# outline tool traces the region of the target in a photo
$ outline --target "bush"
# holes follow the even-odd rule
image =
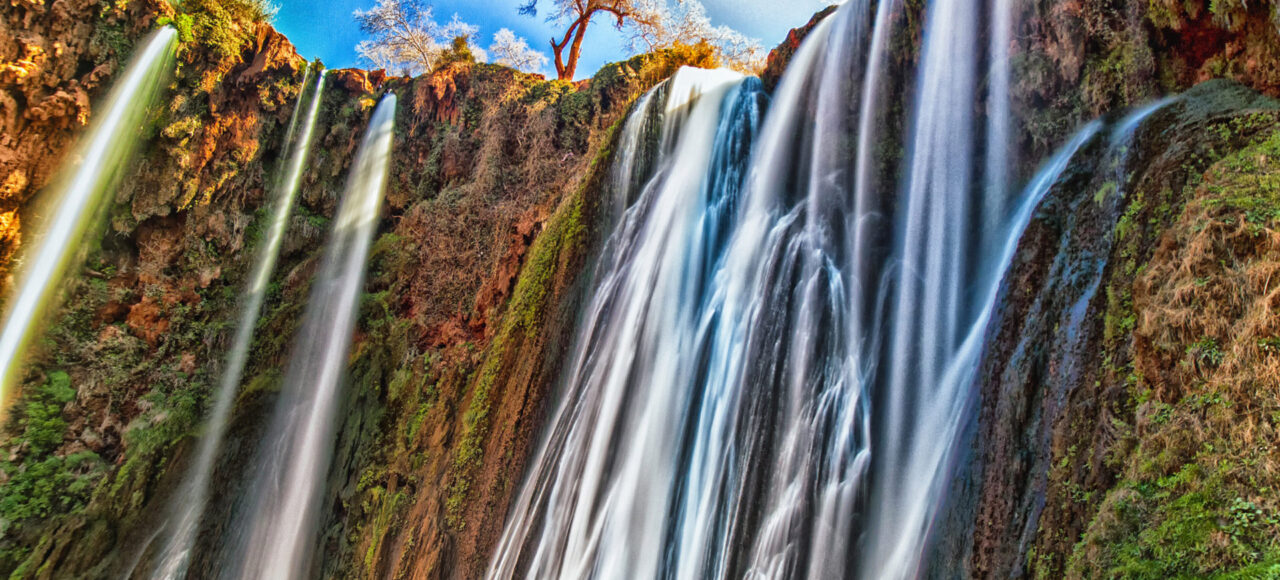
[[[468,36],[459,36],[454,38],[450,46],[441,52],[436,65],[436,69],[443,69],[455,63],[476,63],[475,55],[471,47]]]

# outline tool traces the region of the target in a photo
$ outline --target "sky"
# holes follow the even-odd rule
[[[370,9],[378,0],[275,0],[280,8],[274,22],[277,29],[292,41],[301,55],[309,59],[319,58],[330,68],[361,67],[354,48],[365,37],[351,15],[356,9]],[[768,50],[779,44],[790,29],[803,25],[817,11],[829,4],[829,0],[702,0],[714,24],[727,25],[751,37],[758,38]],[[564,31],[557,31],[557,25],[545,21],[544,15],[549,12],[550,0],[541,0],[539,17],[521,16],[517,9],[525,0],[427,0],[433,6],[437,22],[447,22],[455,12],[465,21],[480,28],[478,45],[487,49],[495,32],[508,27],[551,58],[549,40]],[[578,71],[579,78],[589,77],[604,64],[628,57],[626,37],[618,32],[606,18],[596,18],[589,29]],[[555,69],[549,64],[546,73]]]

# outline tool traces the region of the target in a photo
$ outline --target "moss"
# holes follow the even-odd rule
[[[1123,482],[1120,486],[1124,491],[1105,514],[1118,520],[1107,524],[1106,530],[1128,532],[1107,537],[1087,536],[1072,562],[1072,575],[1091,577],[1118,577],[1139,579],[1248,577],[1259,570],[1267,570],[1280,562],[1280,523],[1275,514],[1266,512],[1228,486],[1222,471],[1191,462],[1169,477]],[[1089,568],[1079,556],[1089,553],[1088,545],[1111,552],[1106,568]]]
[[[90,53],[94,56],[95,64],[103,64],[113,59],[119,62],[127,62],[132,52],[134,46],[122,24],[112,24],[105,22],[94,28],[93,34],[90,39]]]
[[[499,333],[491,343],[472,390],[471,400],[463,418],[463,435],[454,455],[453,466],[454,477],[446,503],[446,515],[449,525],[456,530],[463,528],[462,510],[472,486],[470,474],[482,461],[483,446],[489,431],[492,392],[504,367],[507,351],[521,340],[535,340],[543,328],[552,297],[555,281],[569,258],[586,252],[588,240],[584,218],[587,195],[593,195],[607,171],[614,151],[611,146],[602,149],[593,161],[583,185],[563,203],[530,248],[528,260],[522,270]],[[621,120],[610,129],[606,142],[613,144],[621,124]]]
[[[1186,203],[1175,218],[1170,189],[1159,190],[1155,209],[1139,195],[1117,227],[1117,249],[1124,261],[1108,290],[1106,349],[1115,373],[1129,373],[1128,389],[1137,417],[1131,452],[1114,462],[1121,467],[1119,482],[1107,488],[1084,534],[1071,555],[1066,575],[1073,578],[1269,578],[1280,569],[1280,508],[1274,493],[1280,486],[1272,450],[1280,443],[1274,392],[1263,386],[1278,368],[1267,346],[1280,324],[1267,298],[1272,259],[1271,242],[1280,223],[1280,178],[1271,165],[1280,152],[1280,135],[1273,115],[1244,115],[1206,130],[1211,149],[1182,166],[1189,176],[1180,198]],[[1165,240],[1161,252],[1152,254],[1156,238]],[[1134,343],[1142,345],[1130,358]]]
[[[12,527],[25,521],[83,509],[94,484],[100,479],[105,469],[105,463],[92,451],[84,450],[61,456],[54,453],[62,446],[67,430],[67,423],[62,417],[62,408],[76,397],[69,375],[60,371],[50,372],[45,383],[24,393],[20,422],[24,425],[22,436],[10,442],[20,453],[19,460],[0,462],[0,470],[6,481],[0,485],[0,535],[7,534]]]
[[[184,0],[177,5],[179,13],[170,21],[178,31],[180,39],[187,43],[195,42],[209,50],[219,59],[230,59],[238,56],[242,48],[251,38],[254,24],[268,21],[274,14],[274,10],[266,0]]]
[[[408,503],[408,496],[401,491],[390,495],[382,487],[374,487],[368,490],[364,506],[366,512],[376,513],[370,535],[370,541],[363,560],[366,575],[371,578],[377,576],[378,555],[382,546],[382,541],[396,522],[403,518],[403,511]]]

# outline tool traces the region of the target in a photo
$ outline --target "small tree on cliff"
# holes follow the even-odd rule
[[[630,24],[644,24],[653,14],[639,8],[637,0],[544,0],[554,6],[554,11],[548,19],[568,26],[562,39],[551,39],[557,75],[561,80],[570,80],[574,78],[581,54],[582,44],[588,27],[594,17],[601,15],[615,20],[617,28],[621,29]],[[521,14],[536,16],[539,0],[528,0],[520,9]]]
[[[369,10],[356,10],[354,16],[364,32],[373,38],[358,44],[357,51],[360,57],[374,67],[385,69],[391,73],[413,76],[434,70],[441,62],[442,57],[449,55],[452,60],[458,51],[456,44],[460,43],[468,48],[470,53],[483,60],[483,51],[467,43],[478,32],[478,28],[462,21],[456,14],[448,24],[440,24],[434,20],[432,7],[421,0],[379,0],[378,4]]]

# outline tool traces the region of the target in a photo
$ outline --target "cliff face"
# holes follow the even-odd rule
[[[414,80],[357,71],[331,72],[301,197],[255,344],[232,432],[217,470],[213,505],[196,565],[213,566],[245,469],[258,444],[328,231],[352,159],[374,104],[387,91],[400,95],[392,173],[362,309],[339,445],[328,491],[323,570],[329,576],[475,577],[481,574],[540,417],[546,390],[571,330],[578,279],[596,238],[594,186],[603,178],[613,128],[635,97],[699,55],[663,53],[608,67],[587,84],[552,82],[499,67],[462,62]],[[65,289],[65,304],[31,363],[23,394],[6,429],[7,460],[0,467],[0,571],[21,577],[122,576],[152,557],[154,537],[185,466],[225,350],[240,289],[258,242],[305,63],[282,36],[252,18],[240,3],[187,2],[177,14],[166,4],[62,3],[22,4],[6,14],[5,46],[64,47],[60,68],[6,58],[6,74],[25,66],[26,77],[7,76],[7,98],[4,163],[7,207],[20,216],[34,192],[47,182],[91,115],[90,106],[140,37],[158,21],[178,27],[182,42],[174,85],[153,110],[140,155],[117,190],[107,235],[89,253],[85,276]],[[62,116],[40,113],[38,95],[80,94]],[[107,62],[81,94],[57,87],[84,87],[87,61]],[[111,38],[119,47],[103,51],[85,38]]]
[[[1104,135],[1083,152],[1046,201],[1026,235],[1007,285],[979,379],[981,398],[970,491],[954,503],[973,507],[974,547],[966,566],[975,577],[1163,577],[1231,572],[1276,564],[1275,521],[1266,519],[1276,508],[1270,488],[1276,473],[1266,450],[1276,443],[1273,388],[1276,380],[1265,344],[1279,319],[1266,305],[1274,293],[1265,275],[1275,266],[1272,233],[1278,206],[1269,186],[1275,169],[1267,169],[1280,129],[1280,103],[1217,80],[1197,87],[1141,124],[1130,146],[1115,146]]]
[[[1213,82],[1199,86],[1140,125],[1131,150],[1094,144],[1050,195],[1026,235],[1006,285],[977,384],[979,396],[965,463],[957,481],[934,568],[937,576],[1074,578],[1195,576],[1274,573],[1278,553],[1271,482],[1275,469],[1259,450],[1277,445],[1273,398],[1258,385],[1276,385],[1265,345],[1274,317],[1262,307],[1271,292],[1269,283],[1252,279],[1268,265],[1274,201],[1268,194],[1270,146],[1279,123],[1275,102],[1255,94],[1280,95],[1280,43],[1274,3],[1034,3],[1022,5],[1024,24],[1015,45],[1015,108],[1025,130],[1023,149],[1039,159],[1085,119],[1181,91],[1211,78],[1231,78],[1249,88]]]
[[[197,566],[214,566],[250,459],[256,450],[355,149],[377,99],[389,91],[400,96],[391,179],[362,307],[336,456],[328,484],[320,568],[326,577],[471,578],[481,576],[544,415],[548,393],[573,332],[584,274],[603,226],[597,193],[609,161],[613,130],[635,97],[699,55],[664,52],[608,67],[584,85],[553,82],[492,66],[461,62],[414,80],[357,71],[332,71],[297,211],[257,336],[236,418],[215,476],[213,504]],[[1274,480],[1275,408],[1262,397],[1274,383],[1273,207],[1274,103],[1220,85],[1151,119],[1121,178],[1093,177],[1106,156],[1100,150],[1054,193],[1026,237],[984,367],[972,451],[978,459],[961,496],[972,500],[949,520],[966,533],[941,562],[980,575],[1106,576],[1117,570],[1165,572],[1265,565],[1276,506],[1247,488]],[[158,22],[173,23],[183,36],[175,84],[152,112],[142,151],[116,193],[107,234],[90,250],[84,276],[64,289],[66,305],[51,323],[5,432],[0,468],[0,572],[25,577],[121,577],[143,562],[186,463],[227,345],[238,296],[256,249],[305,64],[283,37],[255,19],[219,8],[238,4],[188,0],[180,14],[163,2],[10,1],[0,26],[0,269],[20,245],[22,216],[59,167],[135,42]],[[1088,118],[1214,77],[1230,77],[1266,94],[1280,94],[1274,4],[1022,0],[1015,53],[1015,100],[1029,166]],[[891,57],[905,71],[916,61],[924,3],[910,0],[896,15]],[[766,77],[775,82],[815,19],[774,52]],[[900,74],[886,94],[902,108],[908,102],[913,80]],[[1050,271],[1054,264],[1094,277],[1096,288]],[[900,142],[883,150],[883,174],[894,174]],[[1167,532],[1144,532],[1143,522],[1159,522]]]
[[[1211,2],[1207,0],[1101,1],[1058,2],[1047,0],[1018,0],[1015,4],[1018,25],[1012,47],[1015,113],[1024,132],[1024,150],[1045,153],[1083,122],[1106,113],[1147,102],[1163,94],[1177,93],[1209,79],[1229,78],[1269,96],[1280,96],[1280,23],[1275,2]]]

